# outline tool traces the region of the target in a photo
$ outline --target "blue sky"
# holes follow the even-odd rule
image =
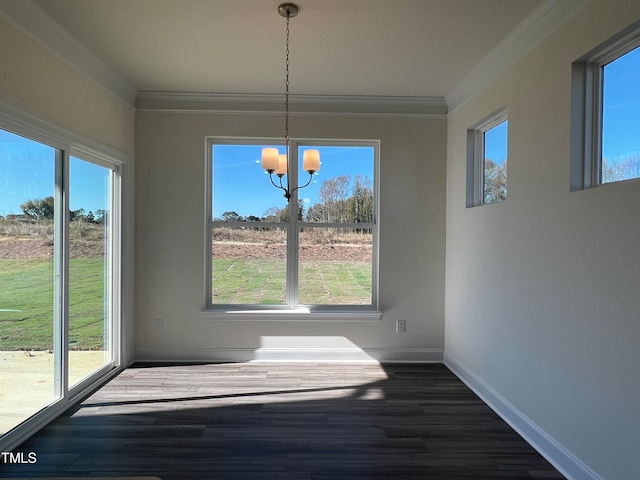
[[[507,159],[508,137],[508,121],[504,121],[485,133],[485,158],[490,159],[499,164],[501,164]]]
[[[609,64],[605,68],[603,124],[603,156],[610,159],[635,153],[640,153],[640,46],[624,56]]]
[[[269,177],[261,168],[260,161],[262,148],[276,145],[246,145],[242,146],[226,145],[215,145],[213,153],[213,216],[219,218],[226,211],[234,211],[242,216],[254,215],[260,217],[271,207],[283,208],[287,203],[282,191],[272,186]],[[312,182],[309,186],[299,191],[299,198],[304,201],[305,209],[318,202],[320,186],[325,179],[340,175],[349,175],[353,177],[359,174],[366,176],[373,180],[374,151],[373,147],[349,146],[334,147],[306,146],[300,148],[299,163],[302,164],[302,152],[307,149],[318,149],[320,153],[320,171],[314,175]],[[308,173],[301,171],[299,175],[299,184],[305,184],[309,178]],[[285,152],[284,147],[279,147],[280,154]],[[274,182],[279,183],[278,177],[273,175]]]
[[[0,216],[21,213],[20,205],[28,200],[41,199],[55,194],[55,149],[7,132],[0,130]],[[94,165],[72,157],[70,163],[70,210],[84,208],[85,212],[107,209],[108,201],[107,194],[109,172],[106,168]]]

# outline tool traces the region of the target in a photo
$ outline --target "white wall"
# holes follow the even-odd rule
[[[512,419],[572,477],[628,480],[640,478],[640,465],[637,458],[640,441],[640,221],[640,180],[569,193],[570,63],[640,17],[640,4],[636,1],[594,1],[525,58],[449,115],[448,127],[445,361]],[[508,199],[503,203],[467,209],[465,203],[466,129],[503,105],[509,110],[509,146]]]
[[[89,147],[104,146],[109,153],[118,152],[120,159],[127,158],[123,174],[124,206],[125,211],[123,249],[124,270],[123,274],[124,290],[123,298],[125,319],[131,321],[133,310],[133,270],[128,266],[133,264],[133,164],[135,116],[134,108],[112,93],[92,78],[65,63],[8,23],[0,19],[0,58],[2,62],[2,73],[0,77],[0,108],[11,109],[11,114],[16,111],[70,133],[72,137],[84,141]],[[129,344],[125,345],[125,364],[132,360],[133,345],[132,334],[125,324],[124,335]]]
[[[0,89],[2,101],[65,128],[70,131],[95,140],[129,155],[134,151],[134,108],[116,96],[90,77],[69,66],[11,25],[0,19],[0,57],[3,61]]]
[[[380,322],[235,321],[225,322],[203,317],[205,244],[204,190],[205,136],[282,136],[282,116],[260,115],[176,113],[138,111],[136,127],[136,293],[136,355],[138,359],[191,360],[244,360],[258,357],[257,349],[271,348],[295,358],[299,350],[318,349],[328,358],[336,359],[351,349],[362,349],[377,358],[442,358],[444,321],[444,263],[446,118],[419,119],[307,116],[294,115],[291,119],[291,137],[381,139],[380,300],[384,316]],[[395,334],[395,319],[406,319],[408,333]],[[152,322],[157,318],[165,319],[165,332],[157,333]]]

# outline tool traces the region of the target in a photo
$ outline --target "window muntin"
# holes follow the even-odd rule
[[[599,172],[600,183],[607,183],[640,178],[640,46],[618,57],[614,60],[602,66],[602,131],[601,160]]]
[[[290,174],[291,181],[303,186],[310,178],[302,169],[303,152],[307,149],[320,149],[321,168],[307,188],[296,191],[289,205],[282,195],[282,191],[274,188],[261,170],[258,160],[263,147],[273,147],[284,153],[284,146],[234,139],[210,139],[211,199],[210,230],[212,250],[209,275],[211,282],[207,289],[207,303],[210,308],[234,305],[255,308],[295,308],[302,305],[317,308],[376,308],[375,246],[377,241],[376,210],[377,206],[376,195],[377,144],[373,142],[291,142],[290,151],[295,168]],[[229,195],[245,195],[237,204],[231,202]],[[328,275],[323,281],[317,279],[324,274]],[[234,178],[227,172],[233,168]],[[245,182],[244,186],[233,186]]]
[[[467,156],[467,207],[476,206],[504,201],[507,197],[507,170],[508,148],[508,121],[506,111],[502,110],[491,115],[471,128],[467,132],[468,151]]]

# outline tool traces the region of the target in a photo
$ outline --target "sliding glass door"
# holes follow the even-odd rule
[[[0,129],[0,437],[58,400],[64,399],[91,380],[92,375],[114,366],[114,330],[116,326],[119,269],[117,265],[119,185],[118,166],[95,154],[72,156],[67,149],[53,147]]]

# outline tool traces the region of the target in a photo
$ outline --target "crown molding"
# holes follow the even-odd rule
[[[318,115],[372,116],[407,117],[444,117],[471,97],[535,47],[562,24],[593,0],[544,0],[542,4],[537,8],[507,36],[444,97],[409,97],[291,95],[291,113]],[[248,113],[274,114],[282,111],[282,95],[262,94],[235,94],[156,92],[139,92],[29,0],[3,0],[0,4],[0,17],[16,27],[57,57],[75,69],[91,77],[129,104],[143,110],[182,112]]]
[[[365,96],[331,95],[290,95],[290,110],[291,114],[320,115],[394,117],[446,117],[448,110],[444,97]],[[284,98],[281,94],[240,94],[161,92],[147,92],[143,91],[138,93],[135,103],[136,109],[146,111],[222,113],[282,114]]]
[[[133,107],[137,90],[79,42],[45,13],[29,0],[3,0],[0,4],[0,17],[17,28],[58,58],[76,70],[91,77]]]
[[[531,51],[564,23],[588,5],[593,0],[545,0],[510,33],[486,56],[445,96],[450,113],[477,93],[517,61]]]

